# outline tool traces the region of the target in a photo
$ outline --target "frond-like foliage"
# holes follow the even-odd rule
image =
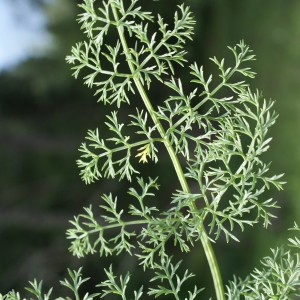
[[[252,78],[256,75],[246,64],[255,59],[248,46],[242,41],[233,48],[229,47],[234,57],[234,67],[226,67],[224,59],[210,58],[219,70],[219,79],[214,81],[212,75],[206,77],[202,68],[195,63],[190,66],[192,78],[191,82],[197,86],[186,94],[181,79],[174,79],[174,63],[181,65],[185,62],[183,44],[192,36],[194,21],[188,7],[180,5],[174,16],[174,23],[169,26],[159,14],[157,19],[158,31],[150,34],[149,23],[156,21],[151,13],[143,11],[136,0],[132,0],[125,4],[122,0],[104,0],[97,11],[95,0],[84,0],[84,13],[78,18],[89,40],[72,47],[72,54],[66,58],[68,62],[74,64],[74,76],[77,77],[82,68],[87,68],[92,72],[83,79],[89,87],[97,86],[96,93],[104,103],[116,103],[118,109],[123,101],[129,103],[129,93],[139,92],[147,111],[136,109],[136,113],[129,116],[132,121],[127,125],[137,127],[136,137],[143,137],[139,142],[132,142],[131,137],[124,134],[124,124],[119,123],[116,110],[107,116],[106,124],[113,136],[104,140],[100,136],[98,130],[88,132],[89,144],[83,143],[80,148],[81,158],[77,162],[81,170],[82,179],[88,184],[102,177],[126,178],[130,181],[138,171],[134,166],[133,159],[143,163],[160,160],[155,142],[164,143],[172,161],[181,186],[172,196],[166,211],[158,211],[155,206],[148,206],[146,199],[154,195],[153,190],[158,188],[157,179],[146,182],[140,177],[136,179],[142,192],[130,187],[129,192],[132,198],[127,211],[118,209],[118,199],[110,194],[102,197],[100,218],[96,217],[91,207],[85,208],[85,212],[71,221],[73,228],[66,233],[71,241],[70,251],[78,257],[97,252],[101,255],[119,254],[124,251],[136,255],[144,269],[148,268],[159,270],[153,280],[159,279],[169,281],[170,287],[151,288],[148,294],[157,296],[172,294],[177,300],[181,283],[190,276],[187,271],[182,279],[176,275],[176,285],[173,281],[178,265],[173,266],[165,245],[170,240],[184,252],[188,252],[197,241],[201,239],[214,276],[219,277],[216,262],[211,259],[209,240],[217,240],[222,233],[227,239],[239,240],[233,232],[236,226],[243,230],[245,225],[252,225],[262,220],[264,227],[268,226],[273,215],[270,209],[277,208],[276,201],[269,199],[261,199],[262,193],[272,185],[280,189],[283,183],[280,179],[282,175],[269,175],[269,163],[262,162],[261,155],[268,150],[271,138],[267,136],[269,128],[275,123],[277,116],[272,110],[274,102],[265,100],[260,92],[253,92],[246,81],[234,80],[234,76]],[[154,110],[146,92],[150,87],[154,77],[173,92],[166,100]],[[105,289],[103,296],[114,292],[124,297],[129,274],[117,284],[111,268],[106,273],[109,279],[102,284]],[[105,43],[106,35],[114,27],[120,36],[113,46]],[[198,190],[192,193],[187,182],[187,177],[197,182]],[[214,283],[220,300],[223,293],[219,283]],[[194,299],[200,290],[196,289],[189,294],[189,299]],[[168,82],[162,79],[162,74],[172,74]],[[141,288],[134,296],[139,298],[142,294]],[[205,223],[209,228],[209,234],[205,229]],[[114,234],[108,234],[113,229]]]
[[[167,123],[168,129],[166,134],[177,153],[185,157],[187,164],[187,171],[186,176],[195,180],[200,188],[197,198],[201,198],[205,206],[203,209],[190,211],[191,214],[195,214],[203,220],[209,220],[210,232],[215,234],[215,240],[219,237],[221,233],[225,234],[227,241],[231,238],[237,240],[232,232],[236,224],[243,230],[245,224],[252,225],[262,219],[265,227],[270,223],[270,218],[275,216],[270,212],[270,208],[277,207],[276,202],[271,199],[260,201],[261,194],[272,184],[280,190],[283,182],[279,181],[281,175],[268,176],[269,164],[264,163],[261,159],[261,154],[268,150],[271,139],[267,137],[268,130],[275,122],[277,116],[272,110],[273,102],[264,100],[259,92],[253,93],[244,81],[233,83],[231,79],[235,72],[251,78],[255,73],[243,66],[244,63],[254,59],[248,46],[242,41],[235,47],[229,49],[233,52],[235,59],[235,67],[226,69],[224,60],[219,61],[215,57],[211,60],[217,65],[220,71],[221,82],[211,89],[212,75],[205,79],[203,69],[198,67],[196,63],[191,66],[191,74],[196,78],[191,81],[201,86],[203,90],[197,98],[198,88],[194,89],[191,93],[185,94],[181,81],[173,78],[164,84],[176,92],[176,96],[170,96],[165,102],[165,106],[160,106],[156,115],[161,121]],[[187,191],[182,191],[182,196],[177,195],[176,200],[180,205],[189,207],[195,199],[194,195],[188,195]],[[254,219],[245,218],[252,210],[256,210],[256,215]]]
[[[68,269],[68,272],[70,279],[65,279],[59,283],[71,290],[74,295],[75,299],[81,299],[79,295],[79,287],[90,278],[82,278],[81,268],[77,271],[73,271]],[[33,282],[29,282],[31,287],[27,287],[26,290],[30,292],[38,300],[49,300],[52,290],[51,288],[47,293],[48,294],[43,294],[43,290],[42,288],[43,282],[41,281],[38,283],[35,279]],[[14,292],[16,291],[12,291],[7,294],[3,297],[0,293],[0,299],[7,300],[28,300],[25,298],[21,298],[19,293]],[[100,295],[100,293],[96,293],[92,294],[86,293],[82,299],[83,300],[92,300]],[[57,300],[70,300],[70,297],[58,297]],[[29,298],[31,300],[34,298]]]
[[[148,31],[148,22],[153,22],[154,18],[150,12],[143,11],[137,5],[138,0],[132,0],[128,7],[125,7],[123,0],[110,0],[102,1],[102,6],[95,10],[95,0],[84,0],[84,4],[79,6],[85,11],[80,16],[78,20],[82,25],[81,27],[87,35],[89,42],[81,42],[76,44],[72,49],[72,54],[66,58],[67,62],[76,65],[71,69],[75,70],[73,74],[76,79],[83,68],[89,69],[91,73],[83,78],[85,83],[90,87],[97,86],[96,95],[100,95],[99,100],[109,104],[116,103],[119,108],[122,102],[129,102],[129,92],[134,93],[133,83],[134,78],[138,78],[142,83],[146,83],[149,89],[151,82],[151,77],[161,80],[160,75],[166,74],[170,71],[174,73],[173,63],[183,64],[186,51],[181,50],[186,39],[191,39],[194,21],[188,8],[183,5],[179,5],[179,13],[175,12],[173,28],[168,28],[168,25],[164,23],[163,19],[159,14],[157,21],[159,34],[155,33],[150,37]],[[126,33],[130,36],[135,36],[136,42],[133,47],[128,47],[124,39],[118,42],[114,45],[105,44],[105,37],[111,28],[115,26],[118,32]],[[127,72],[122,71],[124,66],[119,64],[124,53],[128,64],[127,68]],[[102,67],[102,59],[112,66],[108,69]],[[120,47],[122,42],[123,50]]]
[[[151,297],[171,296],[177,300],[183,299],[194,300],[202,290],[195,287],[184,295],[183,287],[186,281],[194,275],[187,270],[182,270],[181,261],[174,265],[166,243],[172,243],[183,252],[189,252],[197,241],[201,241],[212,273],[217,299],[224,300],[225,296],[219,269],[210,242],[224,235],[227,241],[231,239],[238,240],[234,228],[254,224],[261,221],[266,228],[273,216],[273,208],[277,208],[276,201],[262,198],[264,191],[272,186],[282,189],[281,175],[269,175],[269,163],[263,162],[262,155],[268,150],[271,139],[268,135],[269,128],[276,122],[277,115],[273,110],[274,101],[266,101],[260,92],[255,91],[240,77],[253,78],[255,74],[247,64],[255,58],[248,46],[242,41],[230,50],[234,57],[233,67],[226,67],[224,59],[210,58],[218,68],[219,76],[217,80],[205,75],[203,69],[195,62],[190,66],[193,88],[186,93],[182,80],[174,77],[174,64],[184,65],[186,52],[183,47],[186,41],[191,39],[195,22],[188,7],[183,4],[178,6],[172,24],[167,24],[160,14],[156,18],[149,12],[143,11],[138,0],[84,0],[80,6],[83,10],[78,20],[88,40],[75,44],[66,60],[72,65],[75,79],[85,68],[84,84],[96,89],[95,93],[104,104],[116,104],[116,110],[107,115],[105,124],[112,135],[107,138],[97,129],[88,131],[87,142],[80,146],[81,157],[77,161],[82,179],[87,183],[92,183],[102,177],[137,180],[137,187],[133,185],[128,188],[128,205],[119,205],[120,198],[107,193],[101,196],[98,213],[91,206],[84,208],[84,212],[70,221],[72,228],[67,230],[67,238],[71,241],[70,252],[79,258],[89,254],[99,253],[101,257],[125,252],[135,256],[142,268],[153,273],[146,294],[141,286],[128,298],[128,286],[131,276],[128,271],[125,276],[116,276],[112,267],[104,270],[108,278],[96,286],[102,289],[101,293],[83,295],[83,300],[91,300],[99,296],[106,297],[119,296],[124,300],[129,299],[140,300],[145,294]],[[279,299],[284,300],[299,296],[300,261],[298,254],[278,248],[262,260],[262,270],[257,269],[244,280],[234,278],[227,288],[227,296],[229,300]],[[164,143],[181,186],[170,197],[164,209],[158,209],[151,201],[159,188],[158,179],[136,177],[138,162],[150,163],[159,161],[157,142]],[[136,128],[134,137],[126,133],[128,128],[119,121],[118,114],[122,103],[132,103],[131,98],[135,93],[139,95],[145,106],[144,110],[136,108],[136,112],[130,115],[127,125]],[[152,80],[170,89],[172,94],[157,107],[153,107],[146,90],[152,88]],[[69,278],[60,283],[73,292],[76,300],[81,299],[77,289],[89,278],[82,278],[80,268],[77,272],[69,270]],[[42,295],[42,283],[35,280],[27,290],[40,300],[48,300],[52,291]],[[20,294],[13,291],[4,296],[0,294],[0,300],[21,300]],[[107,36],[113,30],[119,35],[111,44]],[[292,247],[300,248],[299,238],[289,239]],[[171,80],[163,81],[165,74],[171,76]],[[195,184],[192,192],[189,185],[192,180]],[[293,230],[300,230],[296,224]],[[58,300],[71,300],[67,297]],[[151,31],[156,26],[157,32]]]
[[[262,269],[258,268],[244,280],[234,277],[233,281],[229,282],[229,286],[227,286],[227,290],[228,300],[258,300],[273,299],[292,300],[300,297],[300,260],[299,253],[293,254],[291,250],[285,251],[283,247],[275,249],[271,249],[272,255],[265,257],[261,260]],[[295,247],[299,248],[299,239],[297,237],[288,240],[293,243],[289,247]],[[299,231],[297,224],[293,229]]]
[[[103,176],[107,178],[114,178],[118,175],[120,179],[127,178],[130,182],[133,173],[139,173],[133,166],[131,162],[132,149],[142,145],[149,145],[149,156],[157,162],[156,148],[154,145],[154,140],[151,135],[155,128],[154,126],[147,131],[146,128],[147,114],[143,119],[143,115],[138,112],[137,116],[131,116],[135,118],[136,122],[132,122],[130,125],[140,126],[143,131],[136,132],[144,134],[149,139],[134,143],[129,142],[130,137],[123,135],[122,131],[124,124],[120,124],[117,117],[117,113],[115,110],[111,115],[107,116],[109,122],[105,122],[109,130],[113,132],[115,136],[105,140],[100,138],[98,128],[95,131],[89,130],[87,139],[91,141],[88,145],[83,142],[79,150],[82,154],[81,159],[77,160],[78,167],[82,169],[80,173],[83,180],[87,183],[93,182]],[[120,159],[119,155],[115,160],[115,155],[120,153],[124,154]],[[94,148],[98,153],[91,152],[90,148]],[[99,168],[100,162],[102,166]]]

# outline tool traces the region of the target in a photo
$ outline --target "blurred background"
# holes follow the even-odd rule
[[[78,149],[88,129],[102,128],[103,117],[112,108],[96,102],[92,90],[83,85],[82,79],[75,80],[71,75],[70,66],[65,63],[65,56],[70,54],[71,46],[85,38],[75,18],[81,10],[77,6],[80,0],[0,0],[0,165],[0,293],[4,294],[13,288],[25,295],[24,286],[32,279],[44,280],[45,288],[55,287],[54,296],[63,296],[66,292],[58,283],[67,273],[67,268],[76,269],[82,266],[84,275],[92,278],[82,289],[98,291],[93,287],[103,279],[103,268],[113,263],[120,274],[130,271],[135,274],[133,288],[137,285],[146,284],[147,276],[135,270],[137,261],[125,254],[117,258],[99,258],[98,254],[78,260],[68,252],[69,243],[65,237],[65,232],[70,226],[67,221],[83,211],[82,207],[92,204],[96,209],[100,202],[102,194],[111,192],[115,195],[123,195],[122,203],[126,203],[127,181],[102,180],[87,186],[81,181],[75,161],[79,156]],[[250,65],[258,75],[251,81],[252,89],[262,90],[266,99],[276,99],[275,109],[280,115],[269,135],[273,137],[270,150],[265,156],[265,161],[272,161],[271,174],[285,173],[284,181],[288,181],[283,191],[278,192],[273,188],[265,194],[266,199],[273,196],[281,206],[267,231],[261,224],[237,234],[241,243],[232,242],[228,244],[221,238],[214,247],[218,258],[225,284],[234,274],[243,277],[257,267],[261,258],[270,254],[269,247],[275,248],[286,242],[288,230],[300,217],[300,198],[299,194],[300,166],[300,2],[296,0],[253,0],[249,1],[233,0],[184,0],[194,13],[197,22],[193,42],[187,42],[188,60],[203,65],[206,74],[217,74],[216,69],[208,57],[231,57],[227,46],[233,46],[243,39],[253,50],[258,59]],[[160,175],[161,190],[156,205],[163,207],[160,199],[168,203],[171,193],[178,187],[167,156],[163,156],[158,164],[150,163],[144,166],[153,177]],[[210,276],[201,246],[197,244],[184,264],[199,276],[193,283],[201,281],[206,288],[202,299],[208,299],[212,289]],[[183,1],[163,0],[157,1],[141,0],[140,4],[146,9],[159,13],[167,20],[172,21],[175,6]],[[153,88],[149,97],[162,102],[169,93]],[[188,82],[188,70],[177,68],[177,75]]]

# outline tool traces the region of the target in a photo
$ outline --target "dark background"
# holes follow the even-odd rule
[[[30,279],[43,279],[46,288],[55,287],[54,296],[65,295],[65,289],[60,287],[58,283],[67,273],[66,268],[76,269],[83,265],[83,274],[92,278],[84,289],[91,291],[98,291],[93,287],[103,279],[103,268],[113,263],[119,275],[129,270],[133,274],[136,285],[147,284],[148,277],[137,266],[136,260],[125,255],[115,258],[99,258],[98,254],[78,260],[68,252],[69,243],[65,238],[65,230],[70,227],[68,221],[83,211],[82,207],[92,204],[95,208],[99,205],[102,194],[111,192],[122,197],[122,203],[126,203],[126,193],[129,182],[104,179],[87,186],[81,181],[75,161],[79,156],[78,149],[88,129],[103,128],[103,118],[111,108],[95,101],[92,90],[83,85],[82,79],[75,80],[71,75],[70,66],[65,63],[65,56],[70,54],[71,46],[84,38],[75,19],[80,10],[76,4],[81,1],[61,0],[44,1],[30,0],[44,10],[48,19],[47,29],[52,36],[54,47],[38,58],[30,58],[16,66],[0,73],[0,137],[1,143],[0,156],[0,291],[3,295],[12,289],[18,290],[24,295],[24,287]],[[250,65],[258,75],[251,82],[252,90],[262,90],[266,99],[276,99],[275,109],[280,115],[269,135],[273,137],[270,150],[265,156],[265,161],[272,161],[272,174],[286,173],[284,191],[278,192],[273,187],[266,197],[274,197],[282,208],[276,212],[278,218],[273,220],[273,225],[266,230],[259,224],[238,234],[241,243],[232,242],[228,244],[221,238],[214,247],[225,283],[235,274],[243,277],[259,265],[259,260],[270,253],[268,249],[277,247],[286,242],[287,231],[300,216],[299,186],[300,172],[299,136],[300,90],[300,2],[296,0],[206,0],[185,0],[194,13],[196,21],[194,41],[186,43],[189,63],[197,62],[205,67],[206,74],[218,74],[208,58],[215,56],[219,58],[231,56],[227,46],[233,46],[242,39],[253,49],[258,59]],[[153,177],[159,175],[161,187],[157,205],[163,207],[177,186],[171,165],[166,154],[161,154],[159,164],[150,163],[144,166],[144,173]],[[211,277],[199,243],[183,263],[199,276],[194,281],[200,287],[207,286],[207,299],[211,294]],[[175,8],[181,1],[165,0],[156,1],[141,0],[140,4],[148,10],[152,10],[171,22]],[[149,95],[158,103],[164,100],[165,91],[153,88]],[[177,68],[177,76],[189,83],[188,70]],[[131,111],[124,105],[124,117]],[[10,3],[17,9],[17,0]]]

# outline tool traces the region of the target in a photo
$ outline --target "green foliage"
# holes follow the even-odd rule
[[[283,247],[275,249],[271,249],[272,255],[263,258],[261,262],[263,266],[263,270],[255,269],[253,273],[244,280],[235,278],[233,282],[229,282],[228,293],[228,299],[232,299],[236,300],[243,299],[247,300],[254,299],[295,299],[295,297],[300,297],[299,287],[300,285],[300,264],[299,253],[293,254],[289,251],[285,251]],[[296,237],[288,240],[292,243],[290,246],[300,248],[300,240]],[[299,231],[299,228],[296,224],[293,229]]]
[[[99,101],[110,104],[117,102],[118,107],[124,102],[130,102],[128,92],[135,93],[132,85],[135,78],[137,78],[149,88],[153,77],[160,80],[162,74],[168,74],[167,68],[174,73],[173,62],[177,63],[183,66],[185,51],[181,50],[186,39],[190,38],[193,28],[192,26],[195,22],[192,18],[188,8],[183,5],[179,6],[181,16],[176,12],[174,19],[174,28],[171,30],[167,30],[167,25],[159,14],[157,22],[161,36],[158,43],[156,40],[156,32],[149,38],[148,31],[148,23],[144,24],[142,21],[147,20],[153,22],[154,17],[148,12],[141,11],[141,7],[136,7],[137,0],[133,0],[128,8],[124,8],[123,1],[103,1],[98,14],[94,8],[95,0],[90,0],[79,6],[85,10],[78,20],[82,25],[81,27],[87,35],[89,42],[79,43],[72,49],[72,55],[67,57],[67,63],[76,63],[73,74],[76,78],[81,70],[85,67],[89,68],[93,72],[84,77],[85,83],[90,87],[95,86],[100,87],[95,93],[100,95]],[[106,50],[102,50],[104,37],[112,26],[115,26],[120,34],[120,38],[115,45],[105,45]],[[130,70],[126,74],[118,70],[120,64],[119,57],[125,54]],[[132,48],[128,48],[127,43],[122,33],[126,30],[129,36],[135,36],[136,40],[135,44]],[[102,55],[111,65],[111,69],[103,69],[101,63]],[[108,79],[99,81],[95,80],[99,74],[107,75]],[[127,47],[125,53],[121,47],[121,43]],[[137,23],[139,19],[142,23]],[[111,18],[113,13],[114,19]]]
[[[156,288],[150,288],[147,294],[150,295],[155,295],[155,297],[162,295],[166,295],[170,294],[174,295],[175,299],[180,299],[178,296],[183,282],[194,275],[186,271],[181,279],[176,273],[176,272],[181,263],[181,261],[174,266],[171,262],[171,257],[163,264],[155,264],[154,269],[160,270],[154,273],[157,275],[150,281],[155,281],[160,280],[161,282],[168,281],[167,287],[158,284]],[[116,277],[113,272],[111,265],[109,270],[105,270],[108,279],[97,286],[105,288],[103,290],[102,298],[103,297],[110,294],[115,294],[120,295],[122,299],[126,299],[126,289],[131,276],[128,272],[125,277],[120,276],[120,284],[117,283],[115,279]],[[194,299],[201,290],[197,290],[196,285],[194,291],[188,293],[188,300]],[[141,299],[143,292],[143,286],[138,291],[134,291],[134,300]]]
[[[66,278],[65,280],[60,282],[60,284],[70,289],[71,289],[74,294],[76,300],[78,300],[82,298],[79,295],[79,288],[82,284],[83,283],[89,279],[90,278],[82,278],[81,275],[81,268],[77,271],[68,270],[69,275],[71,279],[70,283]],[[42,282],[41,280],[38,284],[36,280],[33,281],[35,282],[29,282],[31,286],[31,288],[26,288],[29,292],[35,296],[38,300],[48,300],[50,297],[52,290],[52,289],[49,290],[47,294],[42,294]],[[21,299],[20,294],[15,292],[16,291],[11,291],[11,292],[4,296],[4,297],[0,295],[0,299],[7,300],[19,300]],[[95,293],[90,295],[87,292],[82,299],[88,300],[92,300],[96,297],[100,295],[99,293]],[[68,297],[64,298],[60,297],[56,299],[59,300],[70,300],[73,298]],[[33,300],[33,298],[30,298],[30,300]]]
[[[183,284],[194,275],[187,270],[182,272],[179,262],[174,265],[166,244],[171,241],[183,252],[188,252],[200,239],[211,270],[217,299],[225,299],[221,275],[211,244],[222,235],[228,240],[238,240],[236,227],[252,226],[261,221],[266,228],[274,216],[273,209],[278,207],[273,199],[261,199],[263,193],[273,185],[278,189],[282,188],[281,175],[269,175],[269,164],[262,161],[262,154],[268,150],[271,139],[267,137],[269,128],[275,123],[277,116],[272,110],[274,102],[265,100],[259,91],[254,92],[241,77],[253,78],[255,73],[246,65],[255,58],[248,46],[242,41],[233,48],[229,47],[234,59],[233,67],[225,66],[225,61],[215,57],[210,60],[218,67],[220,79],[213,80],[213,75],[206,76],[203,69],[196,62],[190,66],[191,82],[194,87],[191,92],[186,92],[181,80],[175,77],[174,63],[183,66],[185,62],[183,44],[192,37],[194,21],[188,7],[180,5],[174,16],[174,23],[170,27],[159,14],[156,20],[157,31],[152,33],[150,28],[156,17],[136,5],[139,1],[108,0],[104,1],[86,0],[80,6],[84,11],[78,19],[89,40],[76,44],[67,60],[73,67],[75,78],[86,68],[84,82],[90,87],[96,87],[96,93],[105,104],[116,104],[117,108],[108,115],[106,124],[113,136],[106,139],[102,138],[98,129],[88,131],[89,144],[83,143],[79,150],[83,154],[77,162],[82,179],[87,183],[91,183],[103,177],[124,179],[137,182],[138,190],[133,183],[128,192],[132,200],[125,209],[120,209],[119,199],[111,194],[103,194],[100,206],[100,219],[95,213],[92,206],[84,208],[85,212],[71,220],[72,228],[67,231],[67,238],[71,240],[70,251],[79,258],[98,252],[101,257],[126,252],[137,257],[143,269],[153,273],[146,293],[151,296],[171,295],[178,300],[182,298]],[[257,270],[244,280],[235,278],[227,288],[228,299],[291,299],[292,295],[298,295],[297,288],[299,284],[299,258],[279,248],[262,261],[263,269]],[[149,204],[159,186],[159,178],[146,180],[140,163],[159,162],[158,142],[163,143],[171,159],[181,187],[172,194],[168,208],[163,211]],[[112,266],[105,272],[108,278],[97,286],[103,288],[101,298],[114,293],[127,300],[126,289],[132,275],[128,273],[117,281]],[[146,111],[136,108],[136,114],[129,116],[128,124],[120,123],[117,117],[123,102],[133,105],[134,101],[130,101],[134,94],[139,94],[145,106]],[[169,88],[171,95],[155,109],[145,91],[151,88],[154,79],[156,85]],[[82,279],[79,271],[68,271],[73,283],[66,280],[60,283],[73,291],[76,299],[80,299],[78,288],[86,279]],[[114,45],[105,44],[105,37],[114,29],[119,38]],[[41,283],[34,282],[28,291],[41,298]],[[202,289],[195,287],[183,297],[190,300],[195,299]],[[127,134],[126,126],[133,126],[138,128],[133,137]],[[141,299],[144,287],[134,292],[134,299]],[[13,292],[3,297],[18,299],[19,295]],[[289,240],[294,247],[299,247],[299,239]],[[92,299],[100,294],[86,295],[83,299]],[[196,183],[197,191],[190,191],[191,183]],[[113,229],[113,236],[106,233]],[[155,281],[162,283],[153,287]],[[51,291],[43,297],[48,299]],[[142,173],[141,177],[134,177],[138,173]],[[170,80],[163,79],[166,74]]]

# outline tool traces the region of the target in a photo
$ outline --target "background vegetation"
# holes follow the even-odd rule
[[[84,275],[91,276],[89,290],[103,277],[103,269],[112,262],[93,256],[79,260],[71,256],[67,249],[69,245],[65,238],[65,231],[68,227],[68,221],[90,204],[97,208],[101,194],[111,192],[124,196],[124,205],[126,205],[126,181],[102,180],[87,187],[81,180],[75,161],[79,156],[78,148],[88,129],[101,128],[105,111],[110,108],[97,103],[92,91],[71,76],[70,66],[65,64],[65,56],[69,54],[72,45],[82,39],[76,19],[79,0],[57,0],[47,1],[31,0],[44,9],[48,18],[48,29],[53,38],[53,44],[43,57],[30,59],[10,70],[0,73],[0,137],[1,143],[0,168],[0,292],[5,293],[12,289],[21,290],[32,278],[43,279],[47,287],[56,286],[56,292],[60,293],[58,282],[66,273],[67,267],[74,269],[83,266]],[[252,81],[252,86],[262,90],[266,98],[278,99],[274,108],[280,115],[270,134],[273,138],[267,160],[272,161],[273,174],[285,173],[285,190],[280,192],[273,189],[268,194],[277,200],[282,209],[275,212],[279,218],[273,220],[273,225],[267,231],[260,226],[247,228],[245,233],[240,235],[240,243],[230,242],[220,239],[215,248],[225,282],[235,274],[243,276],[253,270],[263,256],[268,254],[268,249],[282,244],[286,238],[286,229],[292,226],[294,220],[300,220],[299,182],[300,176],[300,20],[300,2],[296,0],[253,0],[249,1],[231,0],[185,0],[194,13],[197,23],[193,42],[187,44],[189,63],[197,61],[198,65],[204,64],[207,72],[216,74],[209,57],[216,56],[220,58],[229,56],[228,45],[233,46],[243,38],[257,56],[257,61],[252,64],[253,70],[259,74]],[[160,158],[159,164],[149,163],[145,166],[150,175],[160,174],[161,193],[156,205],[167,205],[170,194],[176,187],[176,178],[166,154],[166,159]],[[210,275],[199,243],[186,262],[190,269],[202,276],[209,290],[211,282]],[[140,0],[141,5],[146,9],[159,13],[167,20],[174,17],[169,0],[152,1]],[[124,254],[116,264],[121,273],[128,270],[134,272],[136,261]],[[150,97],[161,102],[167,92],[159,89]],[[178,68],[182,80],[189,71]],[[124,118],[131,112],[124,105]],[[137,285],[143,276],[136,274]],[[176,5],[183,1],[170,0]]]

